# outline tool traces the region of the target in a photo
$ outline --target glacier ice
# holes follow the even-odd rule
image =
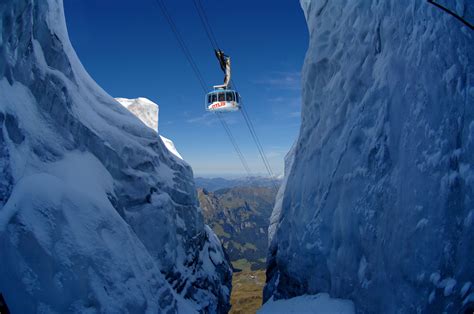
[[[190,313],[194,312],[225,313],[230,308],[231,269],[220,244],[213,233],[204,223],[198,206],[191,168],[182,160],[169,151],[155,130],[149,128],[102,90],[89,76],[79,61],[68,39],[61,0],[4,0],[0,4],[0,290],[13,313]]]
[[[474,300],[472,288],[463,284],[474,280],[474,227],[472,220],[474,201],[474,33],[457,20],[424,1],[392,0],[383,1],[315,0],[302,0],[301,5],[305,13],[310,35],[309,47],[303,68],[302,121],[299,137],[287,160],[289,167],[273,213],[264,300],[275,300],[311,294],[328,293],[333,297],[353,300],[357,313],[454,313]],[[458,0],[454,8],[469,17],[474,13],[474,1]]]

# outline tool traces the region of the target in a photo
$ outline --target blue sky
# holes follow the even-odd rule
[[[172,139],[185,160],[191,164],[197,176],[221,176],[244,175],[244,170],[221,125],[215,117],[204,110],[204,93],[179,47],[155,0],[65,0],[66,17],[71,40],[83,64],[95,80],[112,96],[130,98],[147,97],[160,105],[159,129],[161,134]],[[252,0],[229,1],[202,0],[214,32],[222,49],[232,57],[233,77],[245,101],[245,105],[275,173],[282,173],[284,156],[298,135],[300,120],[300,73],[308,42],[308,36],[304,17],[297,0]],[[165,0],[169,10],[208,85],[221,84],[223,76],[195,9],[192,0]],[[225,116],[250,167],[253,174],[265,174],[265,169],[251,136],[240,113],[230,113]]]

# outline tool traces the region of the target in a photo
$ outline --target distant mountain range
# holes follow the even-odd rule
[[[244,181],[245,186],[235,186],[228,188],[222,188],[212,192],[206,188],[198,187],[198,196],[206,223],[211,227],[221,240],[235,268],[249,270],[264,269],[267,250],[269,218],[273,208],[276,190],[270,181],[260,180]],[[235,184],[225,179],[207,181],[211,187],[216,187],[218,183],[225,184]]]
[[[219,177],[213,178],[207,178],[199,177],[195,178],[195,183],[197,187],[203,188],[209,191],[213,192],[220,189],[226,188],[230,188],[239,186],[254,187],[267,187],[278,188],[281,183],[281,178],[277,178],[273,179],[266,177],[255,176],[253,177],[244,177],[232,179],[228,179]]]

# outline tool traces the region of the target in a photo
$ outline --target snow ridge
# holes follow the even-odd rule
[[[270,233],[274,234],[269,251],[265,299],[279,299],[325,292],[334,297],[352,300],[358,313],[428,313],[457,312],[474,300],[474,294],[468,283],[474,280],[474,226],[472,216],[474,205],[474,93],[474,34],[458,21],[426,2],[403,0],[332,1],[322,0],[301,0],[311,37],[302,74],[303,84],[302,124],[299,137],[289,158],[290,166],[274,212]],[[474,11],[474,2],[458,0],[455,9],[469,17]]]

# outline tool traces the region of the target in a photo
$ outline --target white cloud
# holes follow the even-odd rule
[[[206,113],[196,117],[194,117],[186,120],[187,123],[198,124],[210,126],[215,124],[217,121],[216,117],[214,117],[212,113]]]
[[[215,125],[219,123],[219,121],[217,117],[214,113],[208,112],[199,116],[190,118],[186,120],[187,123],[203,125],[207,126],[211,126]],[[227,123],[231,125],[236,123],[237,122],[235,118],[236,117],[226,117],[224,118]]]
[[[299,118],[301,116],[301,112],[299,111],[293,111],[295,112],[290,112],[289,115],[289,117],[295,118]]]
[[[286,90],[301,90],[301,72],[291,72],[275,71],[263,79],[255,80],[254,83],[261,85],[266,85],[274,88],[278,88]]]

